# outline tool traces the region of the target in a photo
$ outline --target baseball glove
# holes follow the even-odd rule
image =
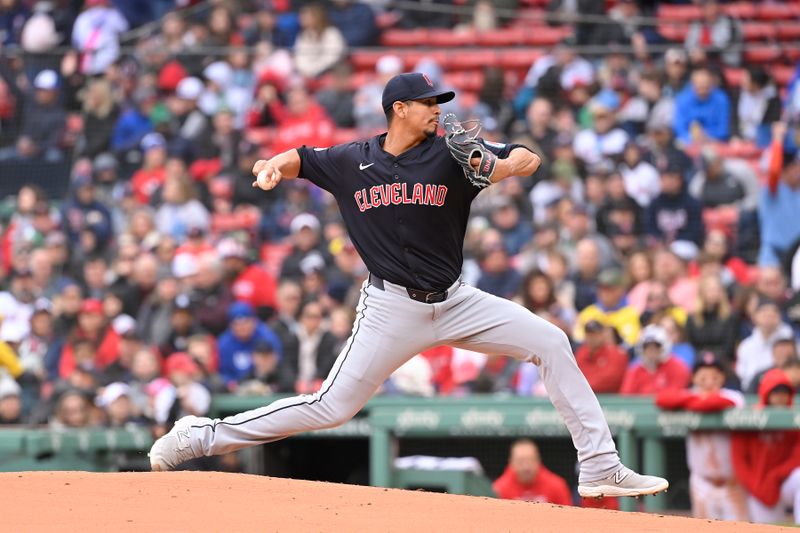
[[[467,130],[454,114],[450,113],[444,117],[445,140],[452,157],[457,161],[462,168],[465,176],[474,187],[485,188],[492,184],[490,179],[495,169],[497,161],[497,156],[486,148],[482,141],[477,139],[477,135],[480,130],[480,123],[476,121],[468,121],[476,124]],[[480,163],[477,170],[471,164],[472,158],[480,158]]]

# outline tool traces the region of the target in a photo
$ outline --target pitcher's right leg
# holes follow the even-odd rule
[[[221,419],[186,417],[178,421],[170,432],[155,443],[150,454],[153,470],[168,470],[194,457],[225,454],[242,448],[279,440],[297,433],[333,427],[344,423],[357,413],[392,372],[412,357],[432,345],[434,341],[429,317],[419,313],[419,309],[405,303],[417,304],[410,299],[395,301],[394,296],[366,284],[364,285],[353,332],[319,391],[313,394],[281,399],[266,406]]]

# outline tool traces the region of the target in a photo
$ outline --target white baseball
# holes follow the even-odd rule
[[[257,182],[259,186],[259,187],[264,188],[266,187],[271,177],[268,173],[266,168],[265,170],[260,171],[257,176]]]

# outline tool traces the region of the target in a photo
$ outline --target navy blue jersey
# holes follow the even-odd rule
[[[303,147],[298,149],[301,161],[300,177],[307,179],[334,195],[351,239],[370,272],[386,280],[406,287],[434,291],[446,289],[460,276],[463,258],[463,244],[471,203],[480,190],[469,182],[447,148],[444,137],[438,136],[428,139],[397,157],[383,150],[385,133],[366,140],[322,149]],[[506,158],[517,145],[484,142],[485,146],[500,158]]]

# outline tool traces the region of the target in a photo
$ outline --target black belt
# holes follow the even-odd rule
[[[411,299],[424,303],[438,303],[446,300],[448,294],[448,290],[438,291],[426,291],[419,289],[404,287]],[[369,277],[370,283],[380,290],[385,290],[384,284],[384,280],[370,272]]]

